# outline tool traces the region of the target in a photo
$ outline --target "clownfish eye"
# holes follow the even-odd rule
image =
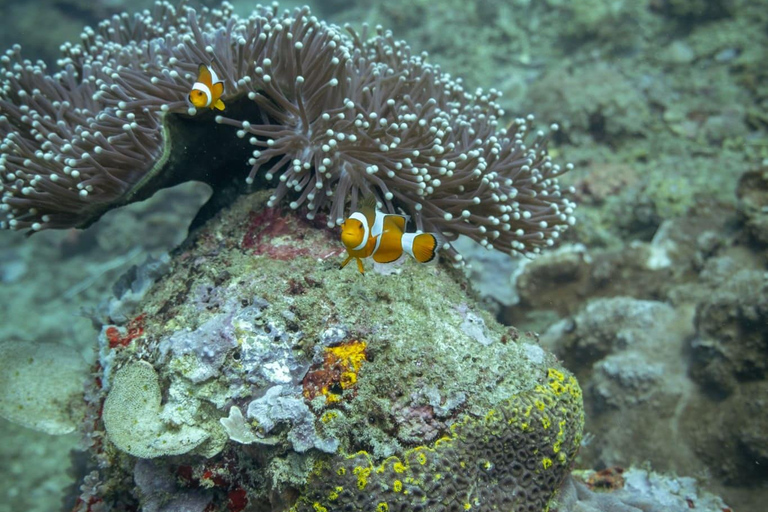
[[[189,94],[189,100],[194,106],[199,108],[207,106],[208,102],[208,98],[202,91],[196,90],[192,90]]]
[[[345,227],[344,229],[348,230],[349,231],[362,231],[362,224],[358,221],[355,219],[350,219],[344,223]]]

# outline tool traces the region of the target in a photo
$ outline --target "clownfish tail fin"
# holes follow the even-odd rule
[[[428,233],[414,234],[410,233],[403,236],[403,248],[420,263],[426,263],[435,259],[444,242],[441,235],[433,233]]]

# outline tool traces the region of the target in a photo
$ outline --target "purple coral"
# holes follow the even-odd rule
[[[291,208],[303,208],[308,218],[327,212],[329,227],[341,223],[346,206],[354,208],[362,195],[373,192],[387,211],[403,210],[412,216],[418,229],[440,231],[449,241],[461,234],[505,252],[536,252],[549,245],[573,222],[573,205],[556,179],[571,167],[553,164],[546,150],[546,136],[542,131],[530,134],[532,117],[519,118],[504,129],[496,90],[469,92],[456,80],[380,28],[370,37],[323,23],[305,8],[279,14],[275,8],[264,8],[244,19],[235,15],[227,2],[219,10],[176,8],[165,2],[157,3],[152,13],[116,16],[84,32],[81,45],[64,44],[60,71],[48,76],[44,64],[22,60],[17,46],[2,57],[3,77],[0,99],[0,178],[5,228],[34,230],[84,225],[113,205],[128,202],[162,170],[170,144],[165,116],[199,116],[185,101],[199,62],[211,63],[225,82],[224,102],[230,107],[214,121],[236,129],[233,134],[252,147],[248,184],[261,175],[277,184],[270,203],[287,202]]]

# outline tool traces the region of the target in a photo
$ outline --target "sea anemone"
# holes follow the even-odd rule
[[[546,133],[532,130],[532,116],[516,118],[508,127],[501,124],[497,90],[466,92],[460,79],[454,79],[378,26],[372,35],[323,23],[304,8],[279,13],[276,7],[260,7],[248,17],[238,17],[227,2],[218,9],[195,10],[158,1],[151,12],[116,16],[84,31],[80,44],[63,44],[58,73],[47,74],[45,64],[22,59],[17,45],[0,58],[3,74],[0,95],[0,181],[2,189],[3,228],[36,230],[87,225],[109,209],[151,195],[157,188],[188,179],[238,178],[252,189],[273,182],[271,205],[286,204],[312,218],[324,214],[330,228],[342,222],[346,208],[354,208],[363,195],[374,194],[384,210],[409,214],[419,230],[440,232],[449,242],[461,234],[504,252],[536,253],[553,242],[573,221],[573,205],[556,178],[572,167],[554,164],[546,151]],[[226,84],[222,98],[228,108],[219,115],[195,110],[186,100],[200,63],[210,64]],[[206,144],[204,152],[188,153],[199,141],[215,137],[227,144]],[[174,123],[194,127],[196,140],[186,140]],[[239,169],[233,154],[251,167]]]

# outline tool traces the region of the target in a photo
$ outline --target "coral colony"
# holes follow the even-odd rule
[[[318,265],[316,254],[339,248],[334,236],[289,214],[257,222],[260,227],[278,223],[281,227],[256,239],[248,235],[254,212],[268,212],[269,191],[264,190],[236,199],[230,208],[193,233],[187,250],[174,256],[171,273],[154,284],[133,320],[120,325],[104,325],[99,336],[99,361],[86,394],[87,416],[83,424],[92,460],[75,512],[132,510],[180,512],[266,511],[299,512],[438,512],[508,510],[532,512],[545,511],[571,470],[582,436],[584,417],[582,392],[574,376],[530,337],[500,325],[470,298],[452,272],[406,270],[402,280],[372,275],[379,297],[361,306],[360,297],[350,295],[349,279],[338,275],[333,265]],[[282,256],[286,239],[295,241]]]
[[[49,75],[44,64],[22,59],[18,45],[3,55],[0,97],[0,181],[2,188],[2,228],[31,231],[87,225],[108,209],[147,196],[157,187],[176,150],[171,146],[194,147],[192,141],[175,141],[170,119],[184,119],[211,131],[225,129],[227,138],[248,149],[240,168],[206,169],[207,173],[227,172],[253,186],[276,186],[269,205],[287,204],[312,219],[321,214],[331,228],[341,223],[347,208],[354,210],[364,195],[373,194],[386,212],[409,214],[418,230],[439,232],[449,241],[462,234],[503,252],[535,253],[552,244],[573,220],[574,205],[556,179],[572,167],[554,164],[546,151],[546,134],[532,129],[532,116],[516,119],[507,127],[501,126],[497,90],[465,92],[460,79],[454,79],[378,26],[374,34],[328,25],[311,15],[308,7],[280,14],[276,7],[259,7],[250,17],[236,17],[230,4],[197,13],[189,8],[158,1],[152,11],[114,17],[84,31],[80,44],[63,44],[59,70]],[[202,63],[224,82],[223,112],[195,108],[188,99]],[[188,165],[188,180],[196,171]]]

